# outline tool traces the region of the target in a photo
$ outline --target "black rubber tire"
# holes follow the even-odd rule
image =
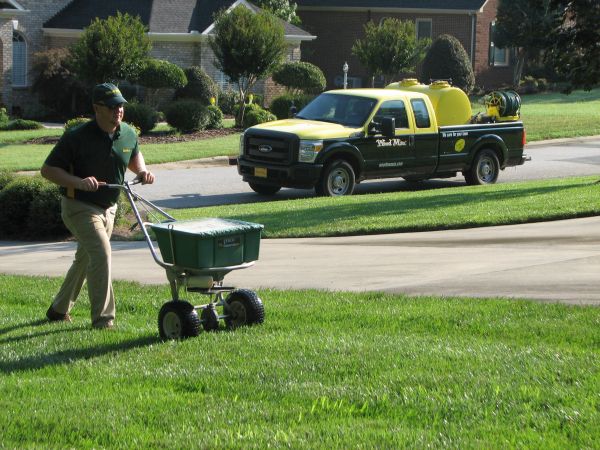
[[[463,172],[467,185],[480,185],[493,184],[497,181],[500,170],[499,160],[497,155],[492,149],[483,149],[477,153],[469,170]]]
[[[246,325],[260,324],[264,322],[265,313],[263,304],[261,300],[255,292],[247,289],[237,289],[230,293],[226,298],[224,307],[225,315],[225,323],[228,328],[235,328]]]
[[[269,185],[249,182],[250,183],[248,183],[251,189],[257,193],[264,195],[273,195],[277,193],[281,188],[280,186]]]
[[[200,320],[193,306],[189,303],[185,301],[169,301],[163,305],[159,313],[158,322],[159,334],[162,339],[181,339],[198,336],[200,332],[201,325]]]
[[[351,164],[344,160],[339,159],[329,162],[324,168],[320,179],[315,187],[316,194],[320,196],[327,196],[331,197],[335,196],[352,195],[355,187],[355,175],[354,170]]]
[[[219,326],[219,320],[217,312],[214,305],[210,305],[202,309],[200,316],[200,320],[205,331],[214,331],[218,330]]]

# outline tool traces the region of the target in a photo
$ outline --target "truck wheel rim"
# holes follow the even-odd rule
[[[172,312],[168,312],[163,319],[163,330],[166,336],[170,338],[176,338],[181,336],[181,331],[182,327],[180,318],[176,313]]]
[[[479,176],[481,180],[487,183],[493,181],[495,176],[495,167],[494,163],[491,158],[484,158],[480,161],[479,168]]]
[[[330,174],[329,179],[329,183],[330,191],[335,195],[342,195],[346,193],[348,189],[349,183],[349,177],[348,172],[340,168],[335,170]]]

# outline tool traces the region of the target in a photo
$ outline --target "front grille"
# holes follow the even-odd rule
[[[245,134],[245,149],[244,154],[248,160],[270,164],[283,165],[287,165],[292,162],[298,147],[298,138],[294,135],[263,130],[248,130]]]

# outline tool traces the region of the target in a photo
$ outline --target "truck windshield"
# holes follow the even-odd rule
[[[378,100],[365,97],[339,94],[329,93],[320,95],[302,109],[295,117],[299,119],[312,120],[336,123],[350,127],[359,127],[364,125],[366,120],[372,111]]]

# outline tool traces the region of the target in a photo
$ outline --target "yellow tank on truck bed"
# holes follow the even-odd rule
[[[432,104],[437,118],[438,126],[446,126],[467,124],[471,121],[472,113],[471,104],[468,97],[465,92],[458,88],[451,86],[447,81],[436,81],[429,85],[421,84],[415,79],[406,79],[399,82],[392,83],[385,88],[388,89],[398,89],[402,90],[422,93],[428,96]]]

